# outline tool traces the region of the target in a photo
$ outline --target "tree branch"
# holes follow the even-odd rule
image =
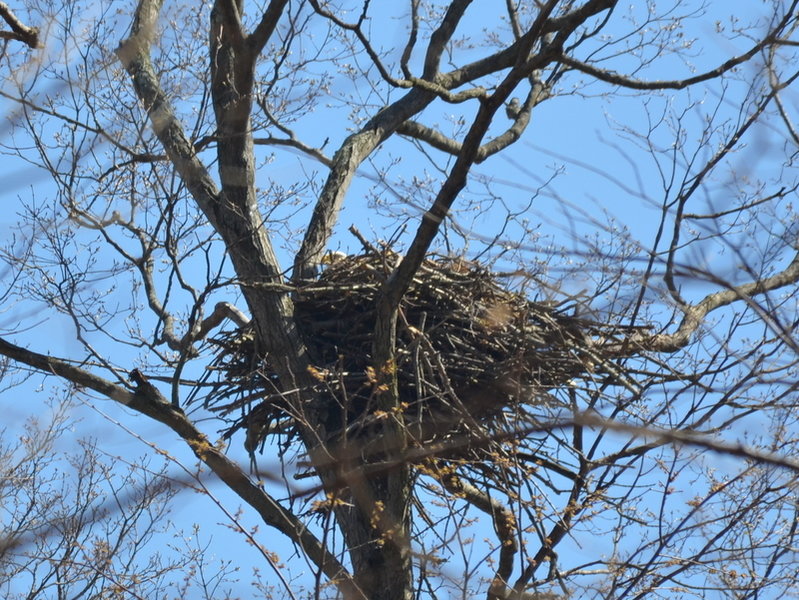
[[[424,259],[430,244],[436,235],[452,204],[463,187],[473,164],[479,155],[481,142],[498,108],[507,101],[510,93],[522,79],[548,62],[550,58],[540,55],[535,61],[523,61],[506,76],[489,100],[483,102],[465,138],[457,158],[447,178],[441,187],[430,209],[423,215],[422,220],[406,255],[396,270],[387,281],[384,290],[383,301],[386,309],[390,306],[395,308],[409,285],[415,272]],[[541,9],[535,21],[517,44],[519,56],[528,56],[536,39],[540,36],[551,13],[557,4],[557,0],[550,0]]]
[[[540,81],[536,81],[533,86],[524,104],[515,115],[512,126],[503,133],[480,147],[474,161],[479,164],[492,155],[497,153],[509,146],[519,139],[529,124],[533,108],[548,96],[548,92]],[[447,154],[456,155],[462,150],[462,144],[436,130],[409,119],[400,125],[397,130],[398,134],[413,138],[427,143],[431,146]]]
[[[605,82],[632,89],[645,90],[674,89],[682,89],[701,82],[713,79],[748,61],[765,48],[778,42],[778,34],[792,19],[797,4],[795,0],[777,26],[766,36],[748,51],[741,55],[730,59],[713,69],[701,74],[684,79],[656,81],[644,81],[630,78],[611,71],[601,69],[564,54],[558,59],[565,65]]]
[[[47,374],[52,374],[67,380],[78,386],[90,389],[124,405],[130,406],[134,399],[134,394],[126,389],[76,366],[65,360],[36,353],[15,345],[0,337],[0,354]]]
[[[213,312],[195,327],[195,331],[188,332],[181,342],[181,349],[187,348],[196,341],[204,339],[211,330],[219,325],[226,319],[230,319],[240,328],[247,326],[251,321],[242,311],[232,304],[228,302],[218,302],[215,306]]]
[[[499,559],[488,596],[489,600],[497,600],[505,597],[508,583],[513,571],[513,560],[518,550],[518,546],[516,541],[517,525],[516,519],[512,512],[497,499],[490,496],[464,480],[451,471],[446,470],[441,474],[436,473],[438,480],[444,488],[457,497],[462,498],[467,502],[491,517],[500,545]]]
[[[274,498],[253,482],[245,472],[207,439],[181,411],[175,409],[151,383],[137,370],[131,371],[131,379],[137,383],[136,391],[132,392],[103,378],[75,366],[66,361],[27,350],[0,338],[0,354],[27,365],[47,374],[54,374],[76,385],[88,388],[139,412],[165,425],[181,436],[199,459],[205,464],[234,492],[256,510],[266,524],[276,529],[298,544],[319,569],[333,582],[337,585],[348,599],[364,598],[354,585],[346,569],[322,544],[295,515],[281,506]]]
[[[450,4],[440,25],[431,35],[424,61],[423,73],[422,78],[431,81],[435,80],[438,73],[442,55],[447,44],[452,37],[458,24],[461,20],[468,6],[471,4],[472,0],[455,0]]]
[[[0,15],[5,21],[12,31],[0,31],[0,39],[15,40],[21,41],[33,49],[41,47],[39,37],[39,29],[35,27],[30,27],[23,24],[5,2],[0,2]]]
[[[315,265],[319,263],[324,252],[327,241],[331,235],[345,196],[353,177],[363,161],[405,121],[431,103],[435,97],[435,94],[419,89],[412,89],[402,98],[389,107],[385,108],[367,122],[361,130],[349,136],[333,157],[330,173],[315,206],[300,249],[295,258],[292,278],[295,282],[312,278],[315,271]]]
[[[799,251],[789,265],[782,271],[770,277],[738,286],[729,286],[728,289],[710,294],[697,304],[680,307],[684,315],[680,324],[674,333],[651,336],[640,334],[632,337],[630,343],[648,351],[673,353],[683,348],[689,343],[691,337],[697,330],[707,315],[713,311],[737,301],[751,302],[753,297],[799,282]],[[724,282],[712,278],[712,282],[724,285]]]
[[[117,55],[132,79],[135,91],[146,109],[155,133],[163,145],[167,155],[196,201],[214,227],[219,230],[216,206],[219,190],[208,172],[197,156],[193,144],[189,141],[176,117],[171,104],[162,90],[150,60],[149,53],[156,22],[163,0],[141,0],[135,16],[131,37],[121,43],[117,51]]]
[[[284,9],[288,3],[288,0],[271,0],[260,21],[253,32],[248,37],[246,41],[251,53],[253,57],[257,57],[273,34],[276,28]]]

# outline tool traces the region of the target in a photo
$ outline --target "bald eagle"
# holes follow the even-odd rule
[[[337,251],[328,251],[321,259],[320,264],[323,265],[328,266],[347,258],[347,256],[345,253]]]

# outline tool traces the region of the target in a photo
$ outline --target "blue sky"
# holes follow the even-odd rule
[[[496,268],[510,270],[555,252],[562,291],[571,294],[594,287],[598,274],[590,270],[596,249],[619,250],[609,242],[626,238],[639,263],[646,257],[659,223],[665,178],[682,179],[686,156],[707,154],[722,137],[699,137],[707,113],[736,121],[746,88],[759,74],[756,64],[740,68],[739,78],[724,89],[714,83],[685,91],[648,94],[614,93],[610,85],[596,82],[583,87],[579,76],[564,81],[563,95],[537,107],[525,137],[507,152],[475,167],[472,187],[458,200],[456,222],[474,238],[465,246],[452,234],[454,250],[473,256],[483,251],[483,242],[501,233],[499,246],[506,252],[485,254],[486,259],[497,258]],[[331,247],[357,253],[359,244],[346,230],[355,224],[369,239],[388,239],[402,223],[408,228],[399,245],[406,243],[418,223],[421,207],[427,207],[452,160],[432,150],[426,160],[405,140],[390,140],[371,163],[364,165],[350,190]],[[689,60],[657,59],[637,73],[638,77],[678,78],[703,71],[749,48],[752,40],[728,35],[734,18],[756,21],[768,5],[733,2],[712,4],[698,26],[687,19],[666,37],[687,45]],[[276,225],[275,242],[287,268],[291,263],[290,252],[308,216],[307,206],[324,179],[325,167],[295,152],[259,147],[259,187],[297,189],[297,205],[288,203],[275,211],[274,220],[288,219],[288,225]],[[770,185],[787,175],[773,158],[784,157],[784,137],[777,123],[770,122],[750,133],[750,140],[691,206],[694,212],[717,211],[729,206],[740,178],[756,174]],[[296,123],[296,134],[310,145],[319,146],[329,137],[325,151],[330,155],[353,127],[349,106],[357,99],[377,107],[398,92],[383,95],[386,86],[371,88],[337,75],[329,84],[329,96],[315,112],[303,113]],[[14,330],[14,340],[61,357],[82,352],[70,324],[62,317],[31,310],[22,301],[0,316],[2,331]],[[0,219],[2,230],[7,233],[24,203],[52,201],[56,192],[46,173],[6,156],[0,168],[4,171],[6,211]],[[734,278],[740,266],[735,250],[748,233],[699,243],[680,258]],[[165,448],[184,464],[194,465],[194,459],[167,430],[104,400],[98,406],[143,438]],[[85,408],[76,410],[83,420],[75,432],[115,440],[106,450],[128,458],[150,450],[114,423]],[[1,402],[14,423],[41,409],[40,399],[55,383],[36,375],[23,387],[3,393]],[[186,530],[200,517],[205,524],[227,521],[205,498],[186,492],[174,512],[175,523]],[[227,527],[204,527],[201,535],[233,553],[242,566],[260,562],[258,554]],[[435,103],[421,120],[457,131],[461,117],[468,123],[476,107]],[[495,0],[477,0],[471,9],[465,40],[480,40],[487,23],[496,26]],[[386,32],[383,46],[388,49],[402,37],[402,10],[390,18],[375,12],[373,36]],[[568,543],[575,563],[604,553],[605,539],[588,536]],[[118,345],[99,335],[96,340],[118,366],[136,360],[137,350]],[[617,11],[608,31],[611,35],[626,31],[629,19],[642,18],[642,4],[633,2],[634,12]],[[122,279],[102,290],[107,299],[124,304],[130,284]],[[288,560],[293,551],[275,534],[261,529],[262,541]],[[683,281],[687,297],[701,296],[709,290],[706,281]],[[608,67],[621,71],[636,60],[623,54],[608,58]],[[241,302],[229,286],[215,298]],[[391,189],[376,180],[379,169],[388,170]],[[683,116],[680,132],[675,121],[657,121],[663,114]],[[738,467],[725,459],[712,459],[720,471]],[[238,440],[233,441],[231,454],[247,460]],[[462,49],[462,56],[477,56],[485,50],[480,47]],[[504,229],[506,215],[523,211],[514,223]],[[227,504],[238,504],[216,486],[211,486]],[[676,168],[666,160],[677,145]],[[767,234],[760,227],[752,238],[761,242]],[[507,125],[499,116],[493,135]],[[248,576],[243,575],[240,594],[246,594]],[[42,99],[55,88],[44,85],[40,92]],[[684,13],[699,8],[699,4],[685,3]],[[785,98],[796,108],[797,97],[788,93]],[[301,102],[301,88],[288,98]],[[775,218],[791,212],[777,206]],[[23,131],[14,130],[15,140],[25,140]],[[482,177],[496,180],[489,186],[480,185]],[[593,308],[602,311],[605,300],[598,299]],[[631,135],[651,127],[645,138]],[[655,314],[666,314],[668,306],[656,308]],[[112,323],[122,332],[128,322]],[[622,440],[619,436],[608,443],[609,449]],[[644,57],[656,51],[652,48],[642,48]],[[265,457],[265,470],[276,465]],[[640,146],[649,141],[654,153]],[[438,250],[445,250],[440,236]]]

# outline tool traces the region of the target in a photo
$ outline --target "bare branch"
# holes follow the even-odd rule
[[[35,27],[30,27],[23,24],[5,2],[0,2],[0,15],[5,21],[12,31],[0,31],[0,39],[13,40],[17,40],[23,42],[33,49],[41,47],[39,36],[39,29]]]
[[[654,336],[638,335],[633,338],[632,343],[649,351],[660,352],[675,352],[685,347],[689,342],[693,334],[699,329],[707,315],[713,311],[738,301],[748,303],[755,297],[799,282],[799,253],[797,253],[787,267],[779,273],[769,277],[738,286],[728,286],[728,289],[710,294],[700,302],[694,305],[687,305],[681,308],[684,315],[676,331],[670,334],[661,334]],[[719,280],[714,283],[724,283]]]
[[[61,377],[75,385],[91,389],[124,405],[131,405],[134,400],[134,394],[122,387],[82,369],[67,361],[33,352],[20,347],[0,338],[0,354],[47,374],[51,374]]]
[[[307,555],[332,581],[339,585],[347,598],[357,599],[362,597],[344,568],[294,514],[284,508],[260,487],[253,482],[239,466],[225,456],[224,452],[209,442],[206,436],[196,428],[180,410],[176,410],[148,380],[137,370],[131,371],[131,379],[138,385],[135,393],[72,365],[65,361],[20,348],[0,338],[0,353],[41,371],[62,377],[76,385],[86,387],[138,411],[166,425],[182,437],[197,457],[246,502],[255,508],[266,524],[275,528],[300,546]]]
[[[500,546],[500,556],[488,596],[489,599],[503,598],[505,590],[513,571],[513,562],[519,547],[516,542],[517,528],[516,519],[511,511],[498,500],[485,493],[451,472],[446,472],[439,475],[438,479],[449,492],[471,504],[486,514],[492,519],[494,527]]]
[[[455,31],[458,24],[463,17],[467,8],[471,4],[471,0],[456,0],[451,2],[440,25],[432,34],[430,40],[425,56],[422,78],[429,81],[435,81],[438,75],[442,56],[446,45],[450,40]]]
[[[157,18],[161,5],[161,0],[142,0],[136,13],[131,37],[121,43],[117,51],[118,56],[123,65],[131,76],[137,94],[142,101],[148,113],[153,129],[166,150],[167,155],[184,181],[199,205],[215,227],[219,226],[215,207],[219,193],[216,185],[196,155],[193,144],[189,141],[175,115],[173,108],[161,88],[150,61],[149,52]]]
[[[271,37],[289,0],[271,0],[260,21],[253,32],[247,37],[247,43],[253,56],[257,56],[263,49]]]
[[[502,134],[482,145],[479,149],[474,161],[479,164],[491,156],[503,150],[519,139],[529,124],[533,108],[547,98],[547,93],[541,82],[536,82],[530,92],[524,104],[515,114],[512,126]],[[435,148],[449,154],[456,155],[461,152],[462,144],[444,135],[440,132],[409,119],[400,125],[397,130],[398,134],[423,141]]]
[[[559,60],[568,66],[602,81],[623,87],[640,90],[681,89],[706,81],[717,78],[727,72],[748,61],[766,48],[778,42],[780,32],[786,27],[793,17],[798,2],[794,1],[786,11],[781,21],[773,28],[771,32],[745,53],[730,59],[715,68],[695,76],[682,79],[657,81],[643,81],[634,79],[609,71],[601,69],[564,54]]]
[[[182,348],[188,347],[192,343],[199,340],[203,340],[211,330],[218,326],[226,319],[230,319],[237,327],[242,328],[250,324],[250,319],[240,310],[232,304],[228,302],[220,302],[216,304],[212,313],[202,321],[198,323],[194,330],[186,334],[181,343]]]

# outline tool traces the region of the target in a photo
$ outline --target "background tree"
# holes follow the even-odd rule
[[[135,598],[180,596],[188,592],[193,597],[222,598],[230,572],[229,565],[214,565],[211,573],[207,572],[206,548],[193,547],[168,521],[169,507],[183,485],[168,478],[162,466],[156,469],[151,461],[125,463],[105,455],[94,440],[84,439],[74,448],[67,441],[75,424],[70,417],[70,403],[63,401],[54,406],[50,417],[27,421],[16,439],[4,433],[0,450],[0,505],[2,509],[3,535],[0,545],[0,587],[4,598]],[[160,539],[183,552],[176,552],[156,543]]]
[[[316,570],[315,594],[374,599],[485,593],[491,598],[561,596],[618,598],[788,595],[795,587],[797,507],[793,454],[796,444],[795,343],[797,263],[793,206],[796,133],[785,96],[796,77],[796,2],[774,0],[750,15],[692,2],[623,7],[611,0],[494,3],[490,8],[470,1],[393,3],[218,0],[207,4],[145,0],[132,4],[29,3],[30,22],[46,23],[47,52],[22,74],[17,57],[6,56],[10,77],[3,95],[20,111],[6,148],[49,172],[53,183],[22,203],[21,236],[7,247],[7,302],[16,301],[21,316],[0,340],[0,352],[18,366],[54,375],[96,397],[107,397],[168,427],[267,524],[291,540]],[[357,358],[323,341],[328,323],[307,317],[320,307],[344,305],[355,296],[370,304],[367,346]],[[599,115],[597,97],[605,104],[604,149],[621,160],[558,154],[558,142],[583,110]],[[43,311],[76,335],[69,357],[55,359],[29,331],[24,316]],[[255,471],[211,439],[220,428],[282,461],[281,470]],[[336,229],[346,201],[369,214],[378,233],[346,237]],[[627,229],[602,211],[614,194],[635,210],[636,229]],[[493,529],[494,539],[474,541],[476,515]],[[356,257],[337,260],[327,252],[351,243]],[[468,358],[486,369],[458,379]],[[740,458],[715,465],[704,449]],[[587,149],[596,149],[593,131],[579,131]],[[339,312],[338,321],[356,327],[359,316]],[[445,304],[458,314],[449,320],[435,312]],[[442,291],[429,310],[409,312]],[[246,383],[229,380],[245,362]]]

